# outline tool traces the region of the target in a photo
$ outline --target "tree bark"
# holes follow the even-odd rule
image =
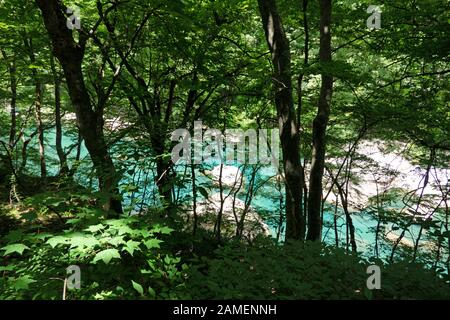
[[[321,216],[322,192],[322,180],[324,171],[326,144],[325,139],[330,110],[330,105],[332,97],[333,81],[333,77],[326,72],[322,72],[322,81],[317,114],[313,122],[313,139],[312,158],[310,176],[308,206],[308,231],[307,240],[316,241],[320,241],[322,225]],[[331,0],[320,0],[320,44],[319,57],[322,67],[331,62],[331,11],[332,9]]]
[[[10,106],[11,124],[9,143],[11,147],[15,144],[17,120],[16,119],[16,112],[17,90],[17,85],[16,70],[15,57],[10,67],[10,72],[11,94],[11,102]]]
[[[45,158],[44,132],[42,118],[42,112],[41,112],[43,97],[42,98],[43,92],[43,85],[40,80],[36,78],[35,89],[35,116],[38,133],[39,150],[40,164],[41,177],[46,179],[47,173]]]
[[[77,124],[86,146],[94,165],[99,183],[99,187],[101,191],[108,195],[106,203],[104,205],[104,209],[111,212],[112,216],[122,212],[122,208],[121,203],[117,196],[117,180],[115,168],[112,160],[108,152],[104,137],[103,128],[103,120],[92,107],[88,93],[85,84],[82,69],[82,62],[84,55],[84,49],[86,41],[85,37],[81,33],[79,43],[75,42],[72,36],[72,32],[66,27],[66,18],[63,12],[65,7],[60,0],[35,0],[41,11],[45,25],[53,44],[53,54],[59,60],[64,72],[71,101],[74,107],[77,119]]]
[[[14,148],[16,136],[17,126],[16,113],[17,91],[16,59],[14,55],[10,64],[9,63],[10,85],[11,94],[10,107],[10,111],[11,123],[9,139],[9,144],[10,148]],[[7,59],[6,53],[4,50],[0,50],[5,59]]]
[[[292,92],[291,65],[290,49],[289,42],[284,31],[281,19],[278,12],[275,0],[258,0],[259,9],[262,20],[266,38],[272,57],[272,62],[274,69],[273,79],[275,95],[275,101],[279,125],[285,178],[286,198],[286,239],[303,239],[305,232],[301,208],[301,191],[299,144],[299,138],[293,101]]]
[[[34,111],[36,124],[38,135],[39,154],[40,162],[40,168],[41,178],[46,178],[47,172],[45,158],[44,131],[42,119],[42,113],[41,113],[43,97],[43,85],[38,73],[34,65],[36,64],[36,59],[33,47],[33,43],[31,38],[24,36],[23,40],[24,44],[29,56],[30,62],[33,66],[32,71],[32,75],[35,85],[35,90]]]
[[[307,11],[308,9],[308,0],[302,0],[303,20],[303,28],[305,33],[304,46],[304,56],[303,67],[297,79],[297,120],[298,132],[299,138],[301,135],[301,117],[303,106],[303,82],[305,69],[307,68],[309,61],[309,27]],[[300,160],[299,169],[300,167],[300,203],[302,204],[300,208],[301,212],[301,215],[303,219],[302,223],[306,226],[307,204],[307,187],[305,179],[305,169]],[[299,143],[299,154],[302,155],[302,147]]]
[[[55,61],[52,55],[50,61],[54,80],[54,87],[55,109],[55,125],[56,129],[55,140],[55,144],[57,153],[60,163],[60,168],[59,175],[65,175],[69,173],[66,153],[65,155],[62,145],[62,134],[61,111],[61,79],[59,74],[56,68]]]

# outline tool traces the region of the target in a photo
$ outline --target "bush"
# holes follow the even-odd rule
[[[216,251],[216,258],[209,260],[204,259],[195,267],[190,270],[186,286],[193,299],[353,299],[421,299],[450,298],[449,286],[432,272],[420,265],[403,262],[391,264],[386,264],[381,261],[375,261],[381,267],[381,290],[367,290],[366,281],[369,276],[366,272],[368,266],[373,263],[339,249],[317,243],[292,243],[283,247],[267,240],[251,247],[244,248],[238,245],[226,246]]]
[[[27,231],[21,229],[12,231],[0,239],[0,253],[3,257],[0,263],[0,299],[61,299],[63,292],[63,282],[66,277],[66,268],[70,265],[78,265],[81,269],[81,290],[74,290],[67,293],[67,299],[130,299],[134,298],[153,299],[174,299],[180,297],[183,287],[183,273],[187,266],[182,264],[180,259],[162,248],[164,241],[173,230],[165,226],[155,223],[144,217],[127,217],[111,220],[100,219],[96,224],[92,224],[93,219],[102,213],[97,209],[85,207],[79,210],[78,217],[67,221],[64,230],[43,232],[42,226],[36,227],[31,226]]]

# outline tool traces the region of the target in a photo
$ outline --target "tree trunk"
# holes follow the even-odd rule
[[[40,172],[42,178],[46,178],[47,172],[45,158],[44,131],[42,119],[42,113],[41,113],[43,97],[43,85],[36,68],[32,67],[32,77],[34,81],[35,86],[34,112],[35,116],[36,126],[38,134],[39,155],[40,161]],[[29,38],[26,36],[23,37],[24,44],[29,56],[30,62],[33,66],[36,64],[36,60],[34,52],[32,38]]]
[[[286,198],[286,239],[303,239],[305,232],[301,208],[301,191],[299,144],[299,138],[292,95],[291,65],[290,48],[289,43],[284,31],[281,19],[278,12],[275,0],[258,0],[259,8],[267,41],[272,57],[272,61],[274,69],[273,79],[275,95],[275,101],[279,125],[285,178]]]
[[[304,46],[304,56],[303,67],[297,79],[297,118],[298,134],[300,138],[301,132],[301,117],[303,106],[302,100],[303,96],[303,82],[305,69],[308,67],[309,59],[309,27],[307,11],[308,9],[308,0],[302,0],[303,20],[303,28],[305,33]],[[301,216],[303,219],[302,224],[306,226],[307,202],[307,188],[305,178],[305,170],[300,161],[299,167],[300,171],[300,203],[302,204],[300,207],[301,212]],[[301,143],[299,146],[299,154],[302,155]]]
[[[38,133],[39,153],[41,178],[46,178],[47,174],[46,164],[45,159],[44,132],[41,109],[42,107],[43,96],[42,98],[43,92],[43,85],[37,77],[37,73],[33,72],[36,76],[35,91],[35,116]]]
[[[11,126],[10,128],[9,145],[12,149],[15,143],[17,127],[16,114],[17,91],[17,85],[16,66],[15,55],[12,59],[11,65],[9,63],[10,85],[11,93],[10,108]],[[6,53],[2,49],[2,53],[5,59],[7,59]]]
[[[86,40],[84,36],[80,33],[80,42],[76,43],[72,36],[72,31],[67,28],[66,23],[66,18],[63,12],[65,8],[60,0],[35,0],[42,13],[45,25],[53,44],[53,51],[54,55],[59,61],[63,69],[67,83],[69,94],[76,113],[78,127],[83,138],[87,149],[93,162],[99,182],[99,187],[101,191],[108,195],[106,203],[104,205],[104,209],[115,215],[122,212],[121,202],[117,197],[117,180],[115,168],[111,158],[108,152],[103,133],[103,121],[92,108],[88,93],[84,81],[82,69],[82,62],[84,54],[84,48]]]
[[[62,135],[61,112],[61,90],[60,92],[61,84],[61,79],[59,74],[57,71],[53,55],[51,57],[50,62],[54,80],[54,87],[55,109],[55,124],[56,128],[55,143],[57,153],[60,163],[60,168],[59,175],[64,175],[68,174],[69,170],[67,162],[67,158],[62,146]]]
[[[325,138],[329,116],[333,85],[333,77],[325,72],[322,72],[322,81],[320,95],[318,105],[318,112],[313,122],[313,141],[312,158],[310,176],[308,206],[308,231],[307,240],[316,241],[320,241],[322,225],[321,216],[322,190],[322,181],[324,170],[326,145]],[[320,0],[320,44],[319,57],[323,67],[331,61],[331,36],[330,32],[331,24],[331,0]]]

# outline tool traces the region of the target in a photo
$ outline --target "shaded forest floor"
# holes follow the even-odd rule
[[[13,205],[6,203],[4,198],[0,206],[0,216],[2,229],[0,235],[1,260],[0,299],[62,299],[65,270],[70,265],[78,265],[81,270],[81,290],[69,290],[65,299],[307,299],[435,299],[450,298],[450,290],[444,275],[419,264],[401,260],[391,263],[377,259],[367,259],[344,250],[317,243],[301,242],[282,245],[267,237],[259,236],[251,242],[229,238],[216,239],[211,232],[200,228],[195,234],[183,227],[183,222],[178,218],[170,220],[165,219],[161,210],[153,209],[140,216],[123,216],[118,219],[107,219],[90,194],[77,187],[53,183],[45,186],[36,177],[35,192],[22,192],[22,201]],[[375,264],[381,267],[381,290],[369,290],[365,284],[368,278],[367,267]]]

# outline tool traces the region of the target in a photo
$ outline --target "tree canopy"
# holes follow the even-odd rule
[[[374,2],[366,0],[301,0],[148,0],[78,0],[0,0],[0,299],[448,299],[450,295],[450,183],[450,40],[448,36],[450,4],[443,0],[398,0]],[[382,274],[381,287],[370,288],[367,269],[375,264]],[[73,287],[67,267],[81,272],[81,285]]]

